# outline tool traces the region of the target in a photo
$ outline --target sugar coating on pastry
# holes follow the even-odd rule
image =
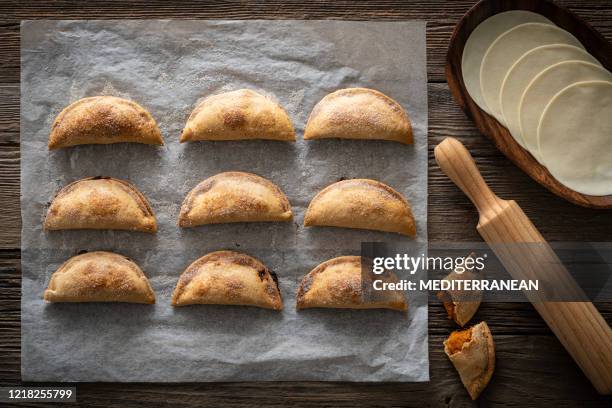
[[[107,177],[93,177],[79,180],[72,183],[61,189],[50,204],[44,223],[44,230],[91,229],[104,229],[125,230],[155,233],[157,229],[157,223],[150,205],[142,193],[131,184],[125,181]]]
[[[325,96],[314,108],[309,116],[304,135],[304,139],[324,139],[329,138],[386,140],[409,144],[413,144],[413,138],[411,122],[406,112],[399,103],[379,91],[365,88],[348,88],[336,91]]]
[[[48,149],[54,149],[86,144],[138,143],[156,145],[163,145],[164,143],[157,125],[150,113],[136,102],[113,96],[95,96],[81,99],[66,107],[56,118],[52,126],[48,144]]]
[[[260,139],[287,141],[295,141],[295,133],[292,122],[284,109],[269,97],[249,89],[242,89],[234,91],[212,95],[201,101],[192,112],[180,137],[180,143],[201,140],[237,140]]]
[[[304,226],[327,226],[374,230],[398,233],[414,237],[416,233],[416,227],[411,208],[407,200],[398,192],[389,186],[375,180],[367,179],[351,179],[337,182],[325,188],[316,195],[308,206],[304,221]]]
[[[124,256],[114,253],[102,251],[97,251],[78,255],[69,259],[54,272],[44,293],[44,300],[48,302],[121,302],[155,304],[155,296],[148,280],[141,269],[131,260]]]
[[[259,222],[290,221],[293,215],[290,204],[286,196],[277,185],[266,179],[255,174],[243,172],[224,172],[211,177],[203,181],[188,193],[181,207],[179,217],[179,227],[190,227],[207,224],[243,222]]]
[[[304,277],[299,285],[296,297],[296,309],[319,308],[365,309],[390,309],[404,311],[409,307],[403,292],[391,290],[376,291],[372,290],[372,279],[379,279],[384,282],[397,282],[397,277],[390,273],[373,276],[369,268],[362,268],[362,258],[358,256],[342,256],[324,262],[317,266]]]
[[[276,274],[268,269],[262,262],[248,255],[233,251],[216,251],[203,256],[189,265],[181,275],[172,296],[172,305],[181,306],[197,304],[212,304],[253,306],[270,309],[281,310],[283,306]]]

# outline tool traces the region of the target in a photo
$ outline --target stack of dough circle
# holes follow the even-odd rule
[[[512,10],[491,16],[476,27],[466,42],[462,56],[462,65],[463,79],[467,90],[472,98],[480,107],[489,112],[484,103],[484,100],[480,91],[480,79],[479,77],[482,60],[488,48],[500,34],[517,25],[529,22],[539,22],[553,24],[546,18],[536,13],[522,10]]]
[[[576,191],[584,194],[597,196],[612,194],[612,149],[610,145],[612,132],[612,81],[586,81],[571,84],[556,94],[546,106],[538,128],[538,144],[544,163],[559,181]]]
[[[573,34],[557,26],[544,16],[525,10],[511,10],[491,16],[476,27],[467,39],[462,56],[462,74],[466,90],[477,105],[506,127],[518,145],[525,149],[561,183],[579,193],[597,196],[612,194],[612,129],[609,118],[612,118],[612,74],[593,57]],[[595,99],[600,98],[599,106]]]
[[[484,56],[480,71],[481,92],[488,107],[492,114],[503,124],[503,120],[499,103],[499,97],[503,81],[510,68],[527,52],[536,47],[548,44],[565,44],[581,46],[579,41],[568,32],[552,25],[539,23],[525,23],[511,29],[498,37],[489,48]]]
[[[561,44],[552,44],[534,48],[523,55],[509,70],[504,80],[500,93],[500,104],[502,113],[507,127],[511,134],[521,146],[526,147],[520,130],[519,111],[519,105],[523,93],[534,77],[547,68],[559,62],[571,60],[591,62],[597,64],[597,60],[584,50],[576,46]]]
[[[519,110],[520,130],[527,148],[538,161],[542,162],[538,148],[537,132],[540,121],[545,108],[550,101],[557,93],[570,84],[582,81],[595,80],[612,80],[612,74],[597,64],[580,61],[565,61],[554,65],[541,72],[533,79],[524,92],[520,102]]]

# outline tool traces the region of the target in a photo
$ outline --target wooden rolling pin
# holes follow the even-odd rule
[[[502,200],[493,193],[483,179],[471,155],[459,141],[453,138],[447,138],[435,148],[435,159],[442,170],[469,198],[477,208],[480,216],[477,229],[510,274],[515,279],[538,279],[545,282],[554,282],[564,296],[573,295],[572,299],[585,299],[584,294],[552,249],[514,200]],[[600,394],[612,394],[612,330],[591,302],[557,302],[547,301],[541,293],[524,291],[527,297],[589,379]]]

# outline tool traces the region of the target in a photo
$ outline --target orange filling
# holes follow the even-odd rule
[[[454,320],[455,316],[455,307],[454,302],[452,302],[451,296],[446,292],[441,291],[437,293],[437,297],[442,301],[445,309],[450,320]]]
[[[460,331],[453,331],[447,340],[446,344],[448,348],[451,355],[461,351],[463,345],[471,340],[471,329]]]
[[[445,308],[448,315],[448,318],[452,320],[455,318],[455,306],[453,302],[443,302]]]

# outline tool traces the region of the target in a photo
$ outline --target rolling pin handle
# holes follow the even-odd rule
[[[448,137],[435,147],[434,152],[435,158],[437,163],[442,170],[468,197],[476,207],[482,217],[486,212],[504,201],[496,196],[488,186],[482,177],[477,167],[473,158],[463,144],[453,137]]]

